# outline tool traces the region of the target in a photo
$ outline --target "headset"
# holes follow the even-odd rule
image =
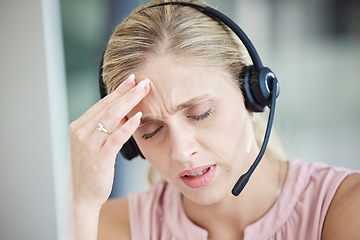
[[[253,65],[246,67],[239,75],[239,81],[243,80],[242,89],[244,99],[246,108],[252,112],[261,112],[265,111],[266,107],[270,107],[267,126],[263,142],[257,157],[246,173],[241,176],[231,191],[233,195],[238,196],[245,186],[250,178],[250,177],[264,155],[269,139],[273,122],[275,111],[276,100],[279,95],[279,84],[275,74],[268,68],[264,67],[258,54],[253,44],[241,28],[228,17],[219,11],[210,7],[187,2],[164,2],[157,4],[151,5],[140,10],[133,14],[136,14],[150,8],[168,5],[178,5],[193,8],[211,17],[215,20],[221,22],[231,29],[240,39],[248,52],[252,61]],[[140,156],[145,159],[132,136],[123,146],[120,152],[125,159],[130,160],[138,156]],[[101,62],[99,74],[99,84],[101,99],[107,95],[107,90],[102,78],[103,55]]]

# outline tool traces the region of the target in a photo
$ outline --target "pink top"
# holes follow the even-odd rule
[[[281,194],[278,199],[272,207],[261,219],[245,228],[243,239],[259,240],[274,239],[321,239],[321,235],[323,224],[328,208],[339,185],[346,176],[354,172],[346,169],[332,167],[319,163],[310,163],[297,161],[290,161],[287,177]],[[199,227],[189,220],[184,211],[181,200],[181,194],[172,186],[163,181],[159,181],[151,190],[141,193],[133,193],[128,196],[129,208],[129,214],[132,240],[143,240],[147,239],[158,240],[175,240],[194,239],[198,240],[207,239],[208,234],[206,230]]]

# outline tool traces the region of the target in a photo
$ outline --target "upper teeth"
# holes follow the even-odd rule
[[[200,172],[194,174],[188,175],[185,176],[189,177],[195,177],[200,176],[206,172],[210,169],[210,167],[205,169]]]

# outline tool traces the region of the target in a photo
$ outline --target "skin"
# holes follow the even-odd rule
[[[323,229],[322,239],[329,240],[343,239],[352,240],[358,239],[360,235],[360,229],[359,231],[360,221],[360,174],[353,174],[345,179],[339,188],[329,208],[325,221]]]
[[[245,227],[261,218],[271,207],[276,200],[276,195],[279,185],[278,179],[280,168],[282,172],[281,185],[285,181],[287,170],[287,163],[265,157],[259,165],[245,189],[238,197],[231,196],[230,191],[239,176],[246,171],[257,155],[258,151],[251,125],[251,116],[244,106],[241,92],[228,73],[220,69],[210,68],[194,59],[180,59],[169,56],[150,59],[140,70],[135,72],[136,80],[133,75],[104,99],[95,105],[76,121],[70,125],[70,145],[73,176],[74,196],[73,200],[75,239],[130,239],[127,198],[107,200],[111,190],[114,173],[115,156],[127,139],[133,134],[143,154],[165,179],[176,187],[182,193],[185,212],[191,221],[208,231],[210,239],[241,239]],[[349,239],[355,239],[359,236],[360,196],[360,177],[356,175],[347,178],[341,185],[330,207],[324,224],[323,239],[340,239],[345,236]],[[185,185],[179,176],[180,171],[210,164],[216,168],[214,179],[206,186],[196,189],[192,189]],[[99,132],[94,128],[100,121],[111,134]],[[145,140],[144,136],[155,135]],[[151,81],[145,81],[139,82],[147,78]],[[204,114],[211,110],[211,114]],[[207,115],[201,119],[197,117]]]

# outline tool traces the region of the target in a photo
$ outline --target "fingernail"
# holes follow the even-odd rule
[[[128,78],[127,80],[129,83],[134,81],[135,77],[135,74],[131,74]]]
[[[136,124],[140,124],[141,120],[140,120],[142,116],[142,112],[138,112],[129,120],[133,123]]]
[[[134,92],[139,92],[144,89],[144,87],[148,85],[149,83],[149,79],[146,79],[142,81],[136,86],[136,91]]]
[[[149,85],[149,79],[145,79],[144,81],[145,83],[145,87]]]
[[[139,112],[135,114],[134,117],[135,118],[136,118],[140,119],[142,116],[142,112]]]

